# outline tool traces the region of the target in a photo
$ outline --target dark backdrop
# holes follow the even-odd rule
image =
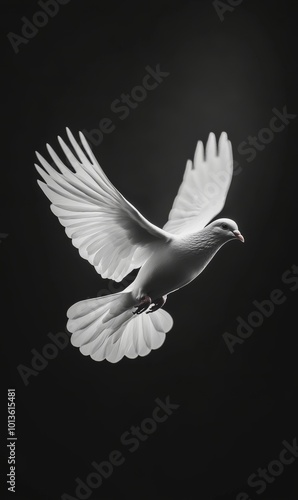
[[[248,477],[277,460],[286,440],[291,445],[297,437],[297,284],[291,267],[298,264],[295,243],[297,228],[297,48],[295,0],[281,2],[244,0],[225,11],[226,2],[196,1],[104,2],[70,0],[41,28],[17,44],[7,38],[9,31],[22,36],[23,16],[30,20],[41,8],[36,1],[2,1],[2,29],[5,54],[2,69],[7,85],[2,94],[6,138],[2,145],[7,154],[1,166],[1,225],[2,357],[7,388],[16,388],[17,420],[17,495],[8,494],[8,498],[43,499],[75,498],[76,477],[84,481],[94,469],[91,463],[106,461],[113,450],[119,450],[125,460],[98,489],[84,493],[86,498],[102,499],[219,500],[295,500],[298,494],[297,477],[298,458],[282,470],[277,463],[262,494],[247,484]],[[79,255],[49,207],[48,201],[36,184],[35,150],[47,156],[45,144],[50,143],[58,152],[57,134],[65,138],[66,125],[73,131],[97,129],[102,118],[112,119],[112,131],[93,143],[93,151],[112,182],[152,222],[163,225],[181,181],[186,159],[192,158],[197,139],[207,140],[209,132],[227,131],[234,148],[235,174],[223,214],[236,220],[247,241],[226,245],[196,282],[169,297],[166,307],[176,321],[162,348],[143,358],[121,360],[120,364],[95,363],[69,344],[31,374],[33,356],[51,342],[49,332],[55,335],[65,330],[67,308],[74,302],[113,289],[109,280],[103,280]],[[151,417],[157,399],[166,400],[180,406],[133,452],[120,442],[122,434]],[[113,101],[142,83],[148,67],[157,68],[170,74],[124,119],[110,108]],[[249,317],[257,324],[242,342],[228,345],[224,333],[236,335],[240,316],[245,322],[256,307],[253,302],[267,300],[275,289],[283,290],[283,301],[268,318]],[[291,114],[281,131],[265,131],[276,111]],[[262,141],[248,151],[248,136],[260,136]],[[43,25],[45,17],[33,18]]]

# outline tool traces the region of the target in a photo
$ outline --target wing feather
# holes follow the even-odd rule
[[[179,189],[170,212],[168,220],[163,229],[174,234],[184,234],[201,229],[221,211],[224,206],[231,181],[233,173],[233,160],[231,144],[227,137],[227,135],[224,131],[220,136],[217,151],[216,138],[212,132],[209,136],[204,153],[203,143],[199,141],[195,152],[193,164],[189,159],[187,162],[182,183]]]
[[[165,231],[152,224],[139,213],[121,194],[108,179],[99,165],[82,133],[80,132],[81,147],[70,131],[66,128],[69,141],[74,151],[58,136],[58,141],[71,167],[66,166],[51,146],[47,145],[47,150],[57,169],[50,165],[40,154],[36,153],[40,165],[34,164],[43,181],[37,180],[40,187],[51,202],[51,209],[65,228],[65,232],[84,259],[88,260],[103,277],[120,281],[132,270],[141,266],[148,258],[157,246],[171,239],[171,235]]]

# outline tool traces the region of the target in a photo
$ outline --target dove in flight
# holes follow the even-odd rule
[[[115,364],[124,357],[133,358],[146,355],[153,349],[160,348],[173,325],[173,319],[162,307],[165,303],[168,295],[188,284],[201,273],[221,247],[230,240],[244,241],[236,223],[230,219],[222,218],[209,223],[223,208],[233,173],[232,147],[226,133],[222,132],[217,147],[215,135],[210,133],[205,150],[200,140],[197,145],[193,162],[188,160],[181,186],[175,199],[166,224],[162,229],[151,223],[113,186],[98,163],[83,134],[79,132],[81,147],[70,131],[66,129],[71,148],[58,136],[58,141],[73,170],[67,167],[48,144],[47,149],[57,169],[53,168],[40,154],[36,153],[41,166],[34,164],[44,181],[37,180],[40,187],[51,202],[51,208],[82,257],[90,262],[101,276],[119,282],[134,269],[140,268],[135,280],[121,292],[80,301],[67,310],[67,329],[72,333],[71,342],[84,355],[89,355],[95,361],[107,360]]]

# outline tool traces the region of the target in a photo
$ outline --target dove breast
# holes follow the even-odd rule
[[[217,250],[217,246],[214,241],[210,245],[203,237],[202,242],[199,234],[189,234],[191,235],[175,236],[166,244],[159,248],[158,252],[154,252],[145,263],[140,270],[135,280],[129,287],[133,292],[134,297],[139,298],[144,295],[149,295],[153,300],[173,292],[186,285],[200,274],[212,258]]]

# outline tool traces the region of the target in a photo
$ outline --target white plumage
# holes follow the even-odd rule
[[[152,224],[133,207],[110,182],[99,165],[82,133],[80,133],[81,147],[67,128],[67,134],[73,151],[58,137],[61,148],[73,168],[74,172],[63,163],[51,147],[47,145],[48,151],[59,171],[52,167],[40,154],[35,153],[42,167],[35,165],[44,182],[38,180],[38,184],[51,202],[51,209],[65,228],[66,233],[83,258],[88,260],[102,277],[120,281],[135,268],[141,268],[134,282],[121,293],[81,301],[73,305],[67,312],[68,318],[67,328],[72,333],[71,342],[84,354],[97,361],[106,360],[117,363],[124,355],[130,358],[147,355],[151,350],[160,347],[165,339],[165,335],[172,327],[173,321],[170,315],[160,308],[164,303],[168,294],[184,286],[198,276],[223,244],[232,239],[244,240],[235,222],[229,219],[220,219],[206,226],[223,208],[233,173],[232,149],[225,133],[221,134],[217,150],[215,135],[209,134],[205,154],[202,142],[198,142],[193,163],[188,160],[183,180],[163,230]]]

